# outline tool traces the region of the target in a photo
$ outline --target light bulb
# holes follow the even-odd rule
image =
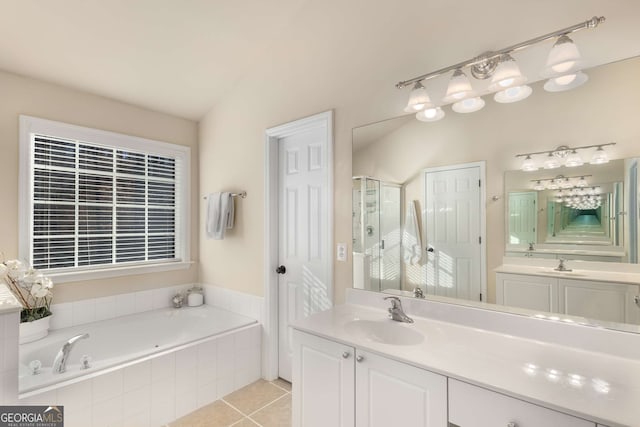
[[[453,111],[460,113],[469,113],[477,111],[481,109],[485,106],[485,101],[480,97],[470,98],[464,99],[453,104],[452,107]]]
[[[567,85],[573,82],[577,78],[577,74],[573,73],[574,74],[568,74],[558,77],[557,76],[554,80],[557,84],[562,86]]]
[[[530,96],[532,92],[532,88],[526,84],[521,86],[516,86],[510,87],[506,89],[495,93],[494,98],[495,101],[501,103],[511,103],[523,100]]]
[[[419,112],[416,114],[416,118],[421,121],[426,122],[430,122],[437,121],[441,119],[445,116],[445,112],[439,107],[432,107]]]

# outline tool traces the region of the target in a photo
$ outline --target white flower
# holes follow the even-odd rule
[[[19,260],[15,259],[13,260],[9,260],[5,262],[6,267],[11,270],[15,270],[22,269],[22,262]]]
[[[49,277],[43,276],[41,279],[40,283],[44,288],[49,289],[53,288],[53,282]]]
[[[25,269],[21,261],[17,260],[9,260],[4,263],[8,269],[7,275],[15,280],[21,280],[25,272]]]
[[[5,264],[1,263],[0,264],[0,277],[4,277],[7,274],[8,270],[7,266]]]
[[[49,290],[39,284],[35,284],[31,287],[30,294],[36,298],[43,298],[49,295]]]

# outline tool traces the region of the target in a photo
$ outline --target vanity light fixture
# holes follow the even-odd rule
[[[584,162],[577,152],[579,150],[585,150],[595,148],[597,149],[590,161],[591,164],[601,164],[609,162],[609,158],[603,147],[615,145],[615,141],[610,143],[573,147],[562,145],[552,150],[548,150],[536,152],[524,153],[515,155],[516,158],[524,156],[525,160],[520,169],[524,171],[534,171],[538,168],[535,164],[532,156],[547,154],[542,166],[546,169],[554,169],[560,167],[564,163],[565,166],[572,167],[581,166]]]
[[[561,197],[567,194],[580,195],[580,191],[587,186],[586,177],[590,177],[593,175],[571,176],[558,175],[552,178],[542,178],[532,179],[533,186],[532,188],[537,191],[550,190],[559,190],[556,196]],[[593,186],[594,189],[600,186]],[[574,181],[579,178],[577,182]]]
[[[521,72],[512,54],[526,48],[551,40],[555,42],[549,53],[543,75],[549,79],[544,88],[550,91],[559,91],[568,90],[587,82],[587,76],[579,70],[583,64],[580,54],[574,42],[568,35],[581,30],[596,28],[605,21],[604,17],[594,16],[589,20],[497,50],[483,53],[475,57],[408,80],[396,83],[398,90],[414,84],[405,112],[419,112],[430,104],[423,83],[431,79],[448,74],[453,71],[443,101],[435,104],[453,103],[453,111],[464,113],[477,111],[483,107],[485,102],[480,96],[495,92],[494,101],[501,103],[509,103],[526,99],[532,92],[531,87],[524,85],[527,79]],[[487,90],[477,94],[465,70],[476,80],[492,79]],[[425,116],[417,116],[421,121]],[[432,103],[430,107],[437,108]]]
[[[546,189],[546,186],[539,180],[538,179],[533,187],[534,190],[538,191],[542,191]]]
[[[579,180],[576,185],[578,187],[583,188],[587,186],[587,182],[584,176],[581,176]]]

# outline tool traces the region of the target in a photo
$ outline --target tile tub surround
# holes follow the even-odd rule
[[[155,427],[163,425],[211,403],[259,379],[260,375],[260,325],[254,325],[161,355],[67,386],[21,399],[20,404],[52,404],[65,405],[65,427],[99,427],[108,426]]]
[[[88,299],[73,302],[57,304],[52,304],[51,309],[54,315],[51,320],[51,329],[59,329],[128,315],[172,306],[171,298],[179,292],[185,293],[194,284],[185,284],[183,285],[173,286],[100,298]],[[232,312],[256,319],[260,323],[262,323],[264,298],[212,285],[200,285],[204,288],[205,304],[219,307]]]

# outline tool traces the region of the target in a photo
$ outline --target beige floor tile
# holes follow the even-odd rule
[[[292,387],[291,383],[281,378],[279,378],[271,382],[273,383],[273,384],[284,389],[289,392],[291,392]]]
[[[242,419],[243,415],[222,401],[217,401],[206,406],[171,423],[169,427],[227,427]]]
[[[291,395],[287,393],[287,395],[252,415],[250,417],[263,427],[291,427]]]
[[[232,426],[233,427],[258,427],[258,424],[257,424],[248,418],[245,417],[240,421]]]
[[[222,398],[231,405],[239,410],[246,415],[248,415],[268,404],[286,393],[284,390],[264,380],[260,380],[249,385]]]

